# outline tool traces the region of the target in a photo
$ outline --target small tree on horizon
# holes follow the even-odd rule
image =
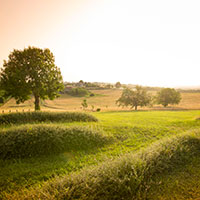
[[[115,86],[116,88],[120,88],[121,87],[121,83],[120,82],[116,82]]]
[[[81,104],[85,110],[88,106],[87,101],[85,98],[82,102],[82,104]]]
[[[141,86],[136,86],[134,91],[128,88],[125,88],[123,91],[121,97],[115,102],[121,106],[131,106],[131,108],[135,108],[136,111],[138,107],[138,106],[142,106],[141,107],[149,105],[151,102],[151,96],[147,93],[146,89]]]
[[[181,100],[181,96],[180,92],[177,91],[173,88],[166,88],[162,89],[159,93],[158,91],[156,98],[157,103],[163,105],[165,107],[169,106],[167,105],[169,104],[173,104],[171,105],[178,104],[179,104]]]
[[[59,96],[59,91],[63,90],[64,86],[62,76],[59,68],[55,64],[55,59],[53,55],[49,49],[42,49],[34,47],[29,47],[22,50],[14,50],[10,53],[8,61],[4,61],[3,68],[1,69],[0,78],[1,86],[5,91],[5,95],[15,98],[17,104],[22,103],[29,99],[33,95],[35,99],[35,111],[40,110],[40,99],[49,99],[53,100],[55,98]]]

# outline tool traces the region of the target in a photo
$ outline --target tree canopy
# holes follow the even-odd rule
[[[181,98],[180,92],[179,92],[172,88],[165,88],[163,89],[159,92],[157,94],[157,98],[156,96],[157,102],[157,103],[163,105],[165,107],[169,106],[167,105],[169,104],[173,104],[171,105],[178,104],[180,102]]]
[[[40,110],[40,99],[49,99],[53,100],[55,98],[59,96],[59,91],[63,90],[64,86],[63,85],[63,81],[61,73],[59,68],[55,64],[55,59],[53,53],[48,49],[42,49],[34,47],[29,47],[22,50],[14,50],[10,53],[8,61],[4,61],[3,68],[1,69],[0,78],[1,86],[5,91],[5,96],[10,96],[16,99],[16,103],[21,103],[29,99],[33,95],[35,99],[35,110]]]
[[[147,106],[151,101],[151,96],[147,93],[146,89],[140,86],[136,86],[135,90],[130,90],[132,89],[126,88],[124,89],[121,96],[116,102],[120,106],[131,106],[131,108],[135,108],[136,111],[138,106],[144,107],[142,106]]]

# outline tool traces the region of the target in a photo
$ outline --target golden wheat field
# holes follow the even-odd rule
[[[83,111],[82,107],[81,102],[82,104],[83,99],[87,99],[88,108],[85,110],[90,111],[94,111],[99,108],[103,111],[111,111],[130,110],[130,108],[123,107],[125,108],[120,107],[116,104],[116,100],[121,96],[122,90],[118,89],[107,89],[103,90],[91,90],[96,95],[92,97],[73,97],[66,94],[62,94],[59,98],[53,100],[41,100],[41,109],[44,111]],[[172,110],[187,109],[200,109],[200,93],[181,93],[182,99],[179,105],[170,105],[166,108],[164,108],[160,105],[155,105],[152,107],[147,107],[139,108],[139,110],[159,110],[168,109]],[[31,99],[21,104],[16,104],[15,100],[11,99],[6,103],[0,107],[0,112],[19,112],[34,111],[34,100],[32,97]]]

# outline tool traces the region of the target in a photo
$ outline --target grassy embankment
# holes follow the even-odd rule
[[[26,143],[30,139],[27,135],[33,138],[39,134],[44,136],[41,144],[39,140],[34,139],[35,144],[29,147],[29,152],[35,152],[34,149],[43,145],[43,149],[35,154],[28,153],[24,154],[23,148],[12,148],[7,154],[12,155],[9,160],[2,156],[0,163],[0,188],[1,198],[6,199],[22,199],[26,197],[36,199],[64,199],[130,199],[134,198],[141,199],[168,199],[177,197],[179,199],[197,199],[200,195],[199,181],[200,179],[199,171],[200,161],[199,157],[200,149],[200,120],[196,120],[200,115],[200,111],[149,111],[127,112],[115,112],[93,113],[93,115],[99,119],[99,122],[46,122],[48,125],[33,124],[24,126],[18,125],[2,125],[1,138],[9,134],[9,140],[17,144]],[[68,148],[62,148],[51,152],[52,148],[47,151],[44,145],[55,139],[59,139],[51,143],[52,146],[63,146],[67,145]],[[74,144],[66,143],[70,139],[75,142]],[[80,134],[77,139],[77,132]],[[83,148],[88,144],[87,148]]]

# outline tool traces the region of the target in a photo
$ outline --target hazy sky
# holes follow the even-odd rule
[[[60,68],[65,81],[78,81],[82,79],[83,81],[118,82],[157,86],[191,86],[200,85],[200,0],[81,0],[0,0],[0,67],[13,49],[22,49],[30,45],[42,48],[49,48],[55,55],[56,63]]]

